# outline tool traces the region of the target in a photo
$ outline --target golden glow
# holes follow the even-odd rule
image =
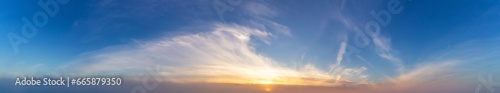
[[[325,86],[333,86],[342,85],[339,83],[330,81],[342,81],[350,78],[346,78],[347,76],[343,76],[343,74],[339,74],[335,75],[329,74],[316,70],[300,72],[302,71],[295,71],[287,69],[277,68],[270,68],[252,67],[248,68],[234,67],[225,67],[227,70],[221,71],[208,71],[211,77],[205,78],[180,78],[172,79],[169,81],[186,82],[199,82],[222,83],[246,84],[272,85],[302,85]],[[271,88],[264,87],[264,90],[271,90]],[[227,71],[231,71],[228,74]],[[344,72],[343,70],[338,72]],[[207,75],[207,72],[203,73]],[[354,76],[350,76],[352,78]]]
[[[262,84],[264,85],[260,85],[264,88],[264,91],[268,92],[272,91],[272,84]]]
[[[275,83],[271,80],[266,80],[259,83],[261,84],[265,84],[268,85],[273,84]]]
[[[134,71],[152,64],[158,64],[154,71],[160,75],[154,75],[155,79],[163,78],[167,81],[183,83],[220,83],[243,84],[261,84],[284,85],[303,85],[326,86],[333,86],[340,85],[339,81],[363,83],[367,81],[367,76],[362,73],[367,68],[347,68],[340,65],[331,65],[329,70],[316,68],[314,64],[292,64],[286,64],[295,62],[279,62],[257,52],[255,47],[252,46],[251,40],[256,39],[262,39],[265,43],[272,38],[271,33],[238,25],[217,24],[216,27],[206,29],[214,29],[212,31],[196,34],[185,35],[162,39],[152,42],[147,42],[135,48],[135,44],[132,49],[125,48],[114,51],[108,51],[108,49],[97,51],[89,56],[76,60],[76,63],[85,63],[86,60],[96,61],[83,68],[92,68],[83,72],[119,71],[131,71],[140,75],[139,71]],[[122,63],[117,67],[110,68],[105,66],[111,64],[115,64],[118,62]],[[309,62],[296,62],[298,63],[311,63]]]
[[[184,71],[188,71],[183,74],[189,77],[177,78],[170,78],[169,82],[170,81],[185,82],[198,82],[221,83],[246,84],[271,85],[292,85],[327,86],[335,86],[342,85],[343,82],[331,82],[334,81],[352,81],[349,79],[354,79],[357,77],[362,78],[359,80],[363,80],[364,76],[359,73],[365,69],[353,69],[349,68],[337,67],[330,72],[326,72],[318,69],[310,65],[298,70],[284,68],[280,67],[272,66],[224,66],[222,67],[216,66],[210,69],[203,69],[203,71],[191,70],[182,70]],[[269,89],[266,87],[264,87],[264,91]],[[356,82],[358,83],[365,84],[364,82]],[[194,71],[196,72],[189,72]]]
[[[265,90],[265,91],[270,92],[271,90],[271,88],[270,87],[266,87]]]

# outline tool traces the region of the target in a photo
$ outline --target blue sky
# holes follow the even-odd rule
[[[418,82],[434,80],[445,82],[440,84],[449,85],[457,83],[473,87],[477,82],[476,76],[484,74],[498,74],[499,69],[500,51],[500,4],[497,0],[475,1],[471,0],[447,1],[423,0],[379,0],[373,1],[351,0],[317,0],[313,1],[285,0],[256,0],[236,2],[220,1],[233,11],[218,12],[214,5],[217,0],[173,0],[169,1],[155,0],[128,0],[124,1],[112,0],[86,0],[82,1],[72,0],[66,4],[59,3],[58,11],[53,17],[49,16],[46,25],[37,27],[39,31],[31,38],[22,35],[23,22],[21,18],[25,17],[32,21],[32,17],[39,11],[43,11],[36,1],[14,0],[0,1],[0,43],[0,77],[12,78],[17,76],[30,75],[42,76],[75,73],[84,73],[91,75],[102,73],[122,74],[133,77],[142,74],[143,68],[157,64],[164,69],[160,74],[167,75],[164,79],[169,81],[184,82],[249,83],[272,82],[276,84],[307,85],[335,85],[364,84],[382,86],[387,83],[405,86],[414,86],[425,85]],[[29,42],[18,45],[16,53],[8,33],[21,36]],[[390,17],[390,21],[383,15],[379,17],[386,22],[385,27],[371,11],[378,14],[386,10]],[[374,29],[365,27],[371,22],[380,28],[378,34],[368,33]],[[450,89],[456,89],[464,86],[450,86]],[[288,78],[290,82],[285,82],[284,78]],[[350,83],[337,83],[343,81]]]

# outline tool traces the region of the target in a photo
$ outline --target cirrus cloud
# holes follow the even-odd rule
[[[309,85],[328,86],[369,84],[368,80],[368,76],[362,73],[367,68],[351,68],[340,66],[332,66],[333,71],[329,72],[315,67],[314,64],[307,64],[297,68],[287,67],[285,62],[278,62],[270,58],[256,52],[253,45],[260,44],[258,40],[266,42],[270,40],[271,33],[258,29],[251,28],[234,24],[216,24],[210,27],[205,28],[203,32],[164,38],[156,40],[132,44],[108,47],[103,49],[85,54],[68,65],[63,67],[75,69],[77,72],[88,73],[107,72],[132,74],[137,72],[150,65],[159,65],[164,71],[158,72],[165,76],[164,80],[175,82],[200,82],[223,83],[263,84],[271,83],[274,84],[299,85]]]

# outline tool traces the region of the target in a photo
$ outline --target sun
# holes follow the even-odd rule
[[[266,87],[265,90],[265,91],[270,92],[272,89],[270,87]]]
[[[261,83],[264,89],[264,91],[269,92],[273,91],[272,90],[272,85],[276,83],[271,80],[264,80],[266,81],[262,81],[261,80],[260,85]]]
[[[262,86],[264,90],[264,91],[269,92],[273,91],[272,90],[272,85],[262,85]]]

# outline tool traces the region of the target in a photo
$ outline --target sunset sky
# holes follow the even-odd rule
[[[0,92],[12,93],[52,92],[61,93],[87,92],[106,93],[145,93],[134,91],[135,87],[147,82],[158,82],[159,86],[148,89],[146,93],[369,93],[497,93],[500,89],[500,2],[496,0],[446,0],[442,1],[438,0],[38,0],[1,0],[0,5],[0,67]],[[74,87],[22,86],[14,86],[15,78],[25,76],[44,77],[48,76],[79,77],[104,76],[120,76],[126,79],[125,85],[119,86]],[[37,29],[36,33],[29,33],[34,30],[26,23]],[[53,4],[49,9],[43,4]]]

